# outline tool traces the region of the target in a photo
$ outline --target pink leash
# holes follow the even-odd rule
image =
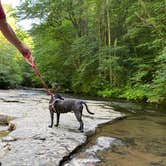
[[[43,86],[47,92],[49,96],[50,94],[52,96],[53,95],[50,91],[47,85],[43,79],[35,64],[33,56],[31,54],[28,54],[24,55],[24,56],[27,63],[28,64],[32,67],[35,73],[38,77],[43,85]]]

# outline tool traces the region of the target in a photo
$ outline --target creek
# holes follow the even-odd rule
[[[97,109],[96,105],[104,107],[100,110],[109,110],[113,109],[126,115],[128,117],[121,120],[114,120],[108,123],[99,125],[96,130],[93,134],[89,135],[87,141],[82,145],[72,152],[67,161],[63,161],[60,165],[73,166],[77,165],[82,166],[121,166],[119,165],[128,166],[166,166],[166,113],[165,106],[158,105],[142,104],[135,103],[124,101],[102,101],[98,102],[93,99],[93,109]],[[31,113],[32,107],[37,104],[42,104],[32,109],[36,110],[38,108],[43,108],[43,112],[41,112],[42,119],[47,118],[45,121],[47,122],[49,118],[47,114],[45,114],[47,108],[48,98],[45,98],[41,93],[32,91],[10,91],[10,97],[6,91],[2,91],[2,110],[5,110],[5,108],[12,108],[7,106],[12,103],[14,109],[14,114],[12,109],[7,111],[12,115],[20,117],[27,117],[26,122],[32,118],[40,114],[37,114],[29,118],[27,114],[28,110],[31,115],[37,112],[35,111]],[[45,135],[39,137],[44,137],[44,139],[48,140],[50,146],[52,147],[52,143],[49,139],[54,137],[51,137],[49,132],[57,134],[57,130],[62,132],[63,128],[47,131],[47,128],[44,127]],[[6,126],[0,124],[0,137],[5,137],[8,133]],[[36,118],[30,122],[26,128],[30,127],[29,131],[33,131],[34,127],[30,125]],[[15,151],[13,151],[13,157],[15,157]],[[17,151],[17,140],[15,146]],[[32,140],[35,137],[36,140],[36,136],[32,136]],[[36,147],[40,147],[34,142]],[[5,122],[4,117],[2,117],[3,121]],[[25,133],[21,132],[24,137]],[[9,155],[6,159],[11,158]],[[23,141],[22,145],[26,145]],[[26,108],[25,113],[23,108]],[[32,102],[31,106],[28,105]],[[61,122],[64,126],[65,123]],[[23,147],[23,149],[27,148],[28,147]],[[49,137],[46,137],[48,133]],[[28,142],[30,140],[24,140]],[[41,125],[46,126],[47,124]],[[18,145],[19,149],[21,147]],[[30,107],[30,110],[27,109]],[[66,131],[63,132],[66,134]],[[56,142],[56,140],[52,142]]]
[[[112,122],[99,126],[96,131],[94,135],[89,138],[86,144],[79,149],[71,156],[69,161],[63,165],[70,166],[76,165],[80,162],[80,166],[95,166],[93,165],[102,166],[158,166],[166,166],[166,112],[165,107],[160,105],[146,104],[141,104],[123,101],[111,101],[106,104],[107,107],[113,107],[115,110],[126,114],[128,118],[112,123]],[[105,146],[101,143],[104,142]]]

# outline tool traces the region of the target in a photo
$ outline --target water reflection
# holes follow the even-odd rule
[[[121,140],[122,144],[114,145],[107,149],[103,151],[98,152],[96,157],[102,161],[94,165],[103,166],[166,166],[166,115],[163,110],[161,111],[156,111],[157,106],[154,109],[153,105],[140,105],[128,103],[120,103],[112,102],[107,104],[112,107],[113,105],[115,109],[126,114],[127,114],[128,118],[117,122],[113,124],[112,123],[99,127],[93,137],[89,138],[88,144],[75,156],[74,155],[75,159],[82,158],[81,155],[86,153],[86,149],[91,149],[96,143],[97,138],[104,136],[109,137],[116,138],[117,140]],[[90,163],[86,163],[85,166],[86,166]]]
[[[111,148],[106,152],[101,152],[99,155],[102,161],[99,165],[104,166],[117,166],[115,165],[132,166],[142,166],[146,165],[153,166],[162,166],[166,165],[166,114],[159,111],[149,111],[137,109],[133,115],[133,113],[125,112],[128,114],[128,118],[122,121],[120,121],[114,124],[105,126],[98,129],[97,133],[100,134],[109,136],[120,139],[124,142],[123,146],[115,146]],[[122,107],[119,111],[123,111]]]

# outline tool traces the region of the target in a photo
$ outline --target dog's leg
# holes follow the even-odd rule
[[[59,123],[60,115],[61,114],[57,112],[57,114],[56,112],[57,118],[56,125],[54,126],[58,127]]]
[[[47,126],[51,128],[53,127],[54,119],[54,114],[53,110],[50,110],[51,123],[51,125]]]
[[[82,111],[83,110],[79,111],[78,110],[74,112],[76,117],[80,124],[79,130],[82,132],[85,131],[83,129],[84,125],[82,119]]]

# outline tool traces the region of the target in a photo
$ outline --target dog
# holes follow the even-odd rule
[[[53,95],[53,99],[59,99],[64,100],[64,99],[61,95],[56,93],[56,94]]]
[[[51,124],[48,126],[51,128],[53,127],[54,119],[54,113],[56,113],[57,117],[56,125],[54,126],[58,127],[59,123],[60,115],[62,113],[66,113],[71,112],[73,111],[76,117],[76,118],[80,124],[79,130],[82,132],[84,131],[84,124],[82,120],[82,116],[83,106],[84,104],[88,113],[93,115],[95,113],[90,112],[87,105],[84,101],[71,99],[64,99],[61,97],[57,95],[54,96],[56,97],[52,96],[49,102],[49,108],[51,120]]]

